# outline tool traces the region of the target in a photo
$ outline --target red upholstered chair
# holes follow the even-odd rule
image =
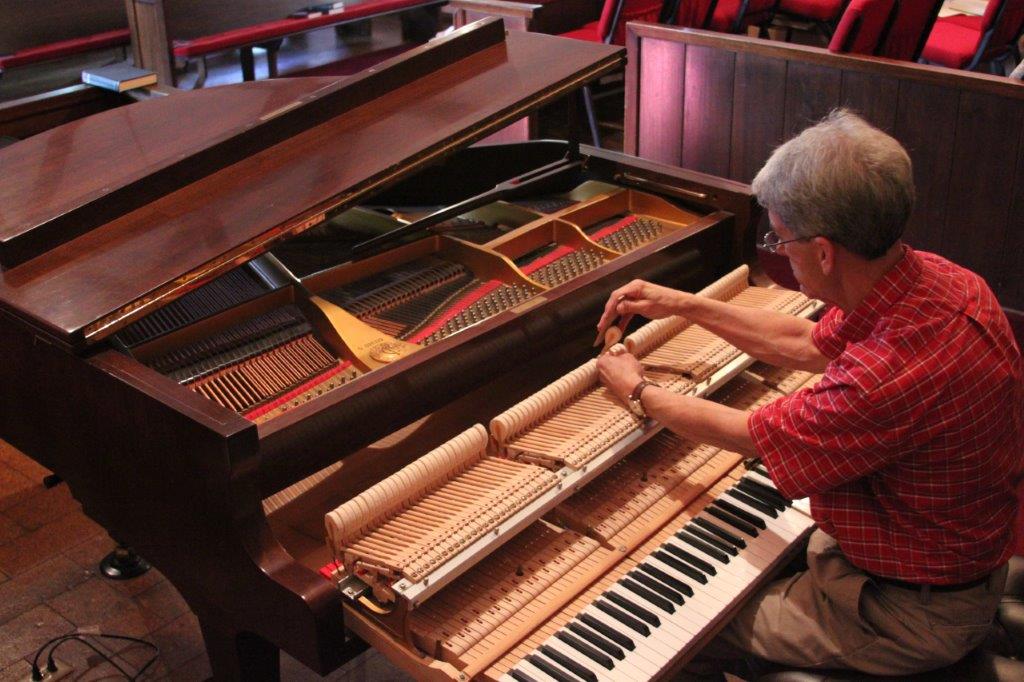
[[[740,33],[750,26],[764,26],[771,22],[778,0],[682,0],[674,10],[670,12],[670,23],[680,26],[698,28],[733,33]]]
[[[998,73],[997,66],[1008,57],[1017,55],[1016,42],[1024,25],[1024,0],[990,0],[983,16],[954,15],[937,19],[924,47],[922,58],[927,62],[958,69],[974,70],[982,62],[991,62],[993,72]]]
[[[896,0],[851,0],[834,32],[828,48],[832,52],[874,55],[879,47],[890,24],[890,20],[894,12]]]
[[[918,61],[944,0],[898,0],[894,19],[883,41],[881,48],[875,53],[879,56],[910,61]]]
[[[644,21],[657,22],[661,17],[663,6],[663,0],[605,0],[600,18],[577,29],[560,35],[568,38],[619,45],[625,45],[625,24],[629,21]],[[586,85],[582,91],[585,106],[594,146],[600,147],[600,141],[591,88]]]
[[[816,25],[826,37],[831,38],[849,0],[779,0],[777,11],[782,16],[798,20],[809,21]],[[787,30],[787,41],[790,34]]]

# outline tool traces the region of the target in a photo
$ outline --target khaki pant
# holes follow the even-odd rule
[[[1005,566],[994,572],[988,583],[960,591],[928,593],[877,583],[849,562],[830,536],[819,530],[811,536],[807,551],[808,570],[771,584],[748,603],[695,662],[694,671],[748,655],[787,666],[826,669],[831,668],[852,669],[871,674],[910,674],[938,668],[959,660],[985,639],[1004,587],[1007,570]]]

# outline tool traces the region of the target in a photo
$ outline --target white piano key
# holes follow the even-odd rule
[[[583,667],[594,674],[600,682],[610,682],[614,673],[555,637],[551,637],[542,644],[555,650]],[[538,651],[541,656],[545,655],[538,646]],[[576,676],[573,671],[566,669],[569,674]],[[555,664],[560,664],[556,661],[549,658]]]

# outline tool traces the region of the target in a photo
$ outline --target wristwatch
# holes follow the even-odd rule
[[[655,386],[660,387],[660,385],[646,379],[642,379],[634,388],[628,397],[628,405],[630,410],[636,415],[642,419],[646,419],[647,415],[642,403],[641,398],[644,389],[650,386]]]

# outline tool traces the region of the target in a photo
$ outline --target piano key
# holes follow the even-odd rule
[[[755,539],[758,535],[757,527],[728,512],[724,509],[712,504],[705,508],[705,512],[744,534]]]
[[[772,518],[777,518],[778,513],[774,507],[759,500],[745,493],[737,488],[733,487],[726,491],[726,495],[739,500],[759,511],[763,514]]]
[[[553,635],[568,646],[605,668],[611,671],[615,667],[613,658],[607,654],[602,652],[570,632],[566,630],[560,630]]]
[[[546,660],[542,657],[536,654],[528,654],[526,660],[536,668],[558,682],[579,682],[572,675],[560,669],[554,664]]]
[[[641,604],[636,597],[629,596],[613,588],[610,588],[602,594],[609,601],[650,625],[656,627],[660,626],[660,620],[659,616]]]
[[[765,485],[757,481],[751,476],[745,476],[737,483],[741,488],[746,490],[752,494],[756,493],[761,495],[763,499],[774,504],[779,511],[784,511],[786,507],[791,506],[791,501],[785,498],[774,488]]]
[[[717,499],[711,503],[712,505],[721,509],[756,527],[761,530],[767,530],[767,524],[764,518],[756,514],[741,508],[732,501],[728,501],[721,499]]]
[[[674,613],[675,608],[671,601],[652,590],[644,586],[637,581],[627,577],[619,580],[618,583],[623,587],[649,603],[668,613]]]
[[[661,613],[658,617],[658,625],[652,625],[650,636],[663,641],[666,637],[670,639],[686,638],[700,630],[701,624],[697,622],[691,617],[687,616],[673,619],[670,614]],[[639,605],[639,598],[626,590],[616,583],[606,592],[618,595],[627,601]],[[646,601],[644,605],[639,608],[646,608]]]
[[[506,675],[517,682],[538,682],[538,679],[517,668],[514,668]]]
[[[717,570],[715,566],[693,554],[693,553],[677,544],[671,542],[667,542],[660,548],[673,555],[678,559],[690,564],[691,566],[709,576],[713,576],[717,574]]]
[[[723,540],[732,544],[736,547],[741,549],[746,547],[746,542],[735,534],[729,532],[718,524],[702,516],[693,518],[692,523],[696,524],[708,532],[717,536]]]
[[[577,619],[585,626],[586,626],[600,637],[606,638],[616,646],[631,650],[635,648],[633,640],[626,634],[615,628],[609,627],[599,620],[588,614],[580,614]],[[587,627],[573,628],[573,631],[586,638],[593,644],[602,648],[609,653],[619,658],[615,651],[604,647],[599,641],[585,634]]]
[[[792,515],[785,515],[775,518],[762,514],[760,510],[737,498],[733,498],[730,502],[734,507],[743,512],[752,516],[755,516],[765,523],[765,529],[778,535],[788,543],[792,541],[802,530],[802,523],[792,524]]]
[[[639,570],[650,575],[685,596],[692,597],[694,593],[692,587],[687,583],[681,580],[678,580],[667,573],[647,562],[638,565]]]
[[[762,463],[758,463],[753,466],[751,470],[756,472],[762,475],[767,479],[771,480],[770,474],[766,467]]]
[[[595,673],[582,663],[567,655],[550,644],[542,644],[539,648],[540,652],[545,656],[577,676],[589,682],[598,682],[597,674]]]
[[[594,604],[597,609],[619,622],[622,625],[644,636],[650,636],[650,629],[645,623],[614,606],[606,600],[598,599]]]
[[[633,634],[636,639],[635,645],[627,650],[625,660],[631,661],[636,667],[647,671],[650,677],[657,672],[658,667],[655,661],[648,660],[647,653],[637,653],[640,643],[647,640]],[[587,616],[592,621],[599,622],[609,630],[618,631],[626,629],[621,623],[601,610],[596,608],[596,602],[584,608],[579,617]]]
[[[667,564],[671,566],[681,573],[701,584],[706,584],[708,580],[707,576],[703,573],[685,563],[680,559],[663,550],[660,549],[655,551],[652,555]]]
[[[684,527],[686,531],[702,541],[715,548],[732,556],[738,555],[738,548],[735,546],[711,534],[693,522]]]
[[[677,538],[694,547],[701,550],[706,554],[712,557],[723,564],[729,562],[729,555],[703,541],[685,529],[674,534]]]
[[[684,604],[684,598],[683,594],[660,582],[656,579],[646,574],[643,570],[638,569],[626,574],[631,578],[641,585],[675,604],[680,606]]]

